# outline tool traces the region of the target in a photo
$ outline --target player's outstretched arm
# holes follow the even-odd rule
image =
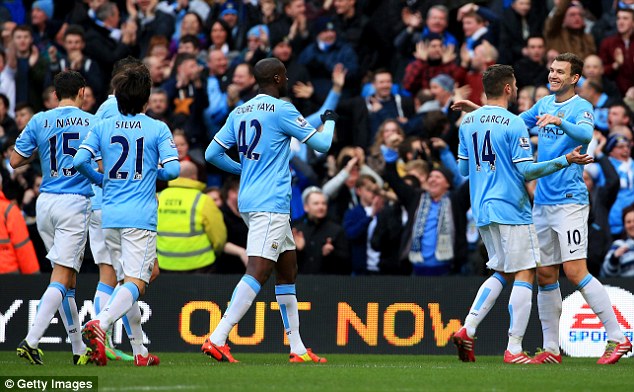
[[[582,146],[577,146],[572,152],[549,161],[535,163],[526,161],[520,162],[516,162],[515,165],[525,178],[528,181],[543,177],[569,166],[573,163],[581,165],[585,165],[593,162],[593,158],[589,155],[580,153]]]
[[[461,100],[457,100],[451,105],[451,109],[455,111],[463,111],[467,113],[474,111],[480,108],[482,106],[479,106],[473,102],[469,100],[465,99]]]
[[[331,145],[334,132],[335,123],[338,118],[337,114],[331,110],[327,110],[320,116],[324,124],[322,132],[316,132],[305,141],[307,145],[317,151],[322,153],[326,153],[329,149]]]
[[[205,153],[205,158],[208,162],[213,164],[221,169],[236,175],[241,175],[241,165],[233,160],[225,154],[225,148],[223,147],[214,139],[210,144],[207,149]]]
[[[159,168],[157,174],[157,178],[162,181],[170,181],[178,177],[180,170],[180,164],[178,160],[179,159],[175,159],[164,163],[162,168]]]
[[[92,153],[88,150],[84,148],[80,147],[75,155],[73,159],[73,165],[77,171],[83,175],[96,185],[101,187],[103,184],[103,175],[94,169],[91,164],[92,157]]]

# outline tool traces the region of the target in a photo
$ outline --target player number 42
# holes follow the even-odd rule
[[[247,121],[241,121],[238,132],[238,151],[242,154],[248,159],[257,161],[260,157],[260,153],[253,152],[255,149],[261,137],[262,129],[260,122],[256,119],[252,119],[249,124],[254,131],[254,135],[250,143],[247,143]]]

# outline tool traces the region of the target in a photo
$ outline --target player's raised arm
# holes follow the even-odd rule
[[[574,163],[581,165],[585,165],[593,162],[593,158],[589,155],[580,153],[582,146],[578,146],[571,152],[567,154],[551,160],[537,163],[526,161],[514,162],[520,172],[528,181],[543,177],[569,166]]]
[[[320,117],[323,121],[324,125],[322,132],[316,132],[311,135],[305,142],[308,146],[321,153],[326,153],[329,149],[331,145],[334,133],[335,123],[338,118],[338,116],[334,111],[330,110],[326,110]]]
[[[594,129],[592,115],[589,111],[584,111],[581,119],[577,119],[577,123],[571,122],[557,116],[550,114],[545,114],[537,117],[537,121],[536,126],[543,127],[549,124],[555,125],[562,129],[565,133],[577,142],[584,144],[588,144],[592,139]]]

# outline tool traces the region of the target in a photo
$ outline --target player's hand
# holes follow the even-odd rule
[[[465,99],[460,99],[462,100],[457,100],[451,105],[451,109],[455,111],[463,111],[467,113],[471,112],[480,108],[480,106],[469,100]]]
[[[593,162],[594,161],[593,157],[587,154],[581,154],[580,151],[582,147],[583,146],[578,146],[571,152],[567,154],[566,153],[566,158],[569,164],[575,163],[581,165],[586,165]]]
[[[557,126],[561,126],[562,122],[562,118],[549,114],[545,114],[540,116],[536,116],[537,120],[536,126],[540,127],[544,127],[547,125],[552,124]]]
[[[321,113],[320,118],[322,121],[324,123],[329,120],[336,122],[337,121],[339,117],[338,114],[331,110],[327,110],[322,114]]]

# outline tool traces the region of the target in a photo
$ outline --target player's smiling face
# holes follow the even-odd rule
[[[554,60],[551,66],[548,77],[551,92],[557,95],[563,94],[568,92],[572,89],[574,89],[574,80],[577,75],[571,75],[571,64],[568,62]]]

